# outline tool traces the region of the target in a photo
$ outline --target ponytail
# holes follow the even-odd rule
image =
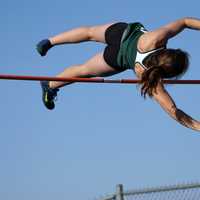
[[[147,93],[151,98],[152,96],[154,91],[155,92],[156,92],[156,88],[160,80],[163,78],[164,74],[164,70],[160,67],[151,67],[145,71],[142,75],[141,80],[141,95],[145,98]]]
[[[156,92],[156,88],[161,79],[166,78],[178,78],[186,72],[188,68],[189,64],[189,57],[188,53],[183,51],[180,49],[163,49],[163,50],[155,52],[151,54],[144,59],[144,65],[148,68],[143,73],[141,77],[141,95],[145,98],[147,93],[151,98],[153,96],[153,92]]]

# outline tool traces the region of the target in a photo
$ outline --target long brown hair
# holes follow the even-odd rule
[[[167,78],[171,79],[172,78],[177,79],[181,76],[187,71],[189,64],[189,56],[187,52],[183,51],[180,49],[165,49],[158,51],[149,55],[145,59],[143,63],[147,68],[147,70],[142,74],[141,81],[141,95],[145,97],[147,93],[151,98],[153,94],[153,92],[156,92],[156,88],[158,84],[163,78]]]

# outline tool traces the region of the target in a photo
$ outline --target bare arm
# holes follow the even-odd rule
[[[196,30],[200,30],[200,20],[195,18],[191,18],[187,17],[188,18],[183,18],[174,22],[171,23],[163,27],[163,29],[167,32],[165,33],[169,36],[167,37],[173,37],[186,28]]]
[[[189,29],[196,30],[200,30],[200,19],[187,17],[175,21],[164,26],[158,29],[151,32],[152,37],[159,43],[166,43],[168,39],[169,39],[175,36],[185,29],[187,28]]]
[[[170,116],[181,124],[191,129],[198,131],[200,131],[200,122],[196,120],[195,120],[191,117],[185,113],[181,110],[177,108],[173,100],[166,90],[165,91],[164,87],[162,83],[159,83],[157,87],[156,93],[155,91],[153,95],[154,98],[161,106]]]
[[[186,28],[192,29],[195,30],[200,30],[200,19],[188,17],[189,18],[186,18],[184,19]]]

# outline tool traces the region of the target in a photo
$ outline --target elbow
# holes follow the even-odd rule
[[[171,109],[168,110],[169,115],[176,120],[180,122],[182,121],[183,113],[182,111],[175,106],[172,106]]]
[[[190,18],[191,17],[185,17],[182,19],[185,26],[186,28],[188,26],[188,22]]]
[[[178,111],[179,109],[175,106],[177,105],[175,105],[171,106],[171,107],[167,109],[167,112],[173,117],[177,116]]]
[[[176,107],[173,107],[171,111],[173,117],[180,122],[184,121],[182,120],[184,115],[183,111]]]

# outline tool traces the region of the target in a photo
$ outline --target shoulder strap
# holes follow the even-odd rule
[[[143,63],[144,59],[148,56],[153,53],[164,49],[166,47],[160,47],[162,48],[155,49],[148,52],[142,53],[141,53],[137,50],[136,58],[135,63],[139,63],[146,71],[147,69],[147,68]]]

